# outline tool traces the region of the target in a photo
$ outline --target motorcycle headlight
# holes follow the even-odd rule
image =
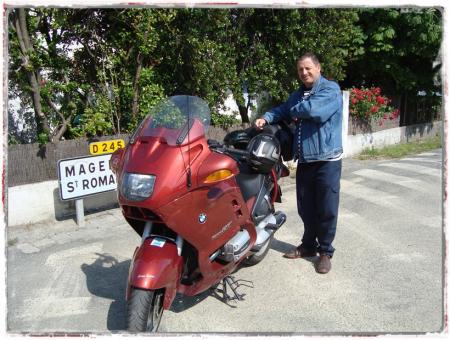
[[[156,176],[150,175],[137,174],[129,173],[124,173],[120,189],[121,193],[127,200],[134,201],[141,201],[147,198],[152,194],[154,187]]]

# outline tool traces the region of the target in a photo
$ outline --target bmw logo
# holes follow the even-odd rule
[[[207,218],[206,214],[202,213],[201,213],[198,218],[199,222],[202,224],[206,222]]]

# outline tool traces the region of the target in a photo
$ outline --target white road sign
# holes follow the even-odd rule
[[[115,176],[109,167],[110,153],[105,155],[93,156],[78,158],[58,160],[58,174],[61,200],[65,200],[76,199],[98,193],[109,191],[116,190],[117,185]]]

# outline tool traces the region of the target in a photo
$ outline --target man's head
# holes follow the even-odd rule
[[[306,87],[312,87],[314,83],[320,76],[321,68],[320,63],[316,55],[312,53],[306,53],[300,57],[297,61],[297,69],[299,78]]]

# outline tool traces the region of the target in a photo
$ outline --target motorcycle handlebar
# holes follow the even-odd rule
[[[224,147],[225,154],[226,153],[235,154],[235,155],[248,157],[249,156],[249,152],[246,150],[233,149],[233,148]]]
[[[249,156],[249,152],[245,150],[241,150],[232,148],[229,148],[224,146],[223,149],[223,153],[224,153],[239,161],[247,161]]]
[[[231,148],[219,143],[216,141],[213,141],[209,142],[210,149],[211,148],[218,152],[226,154],[234,158],[238,158],[240,160],[244,160],[248,159],[249,153],[247,150],[243,150]]]

